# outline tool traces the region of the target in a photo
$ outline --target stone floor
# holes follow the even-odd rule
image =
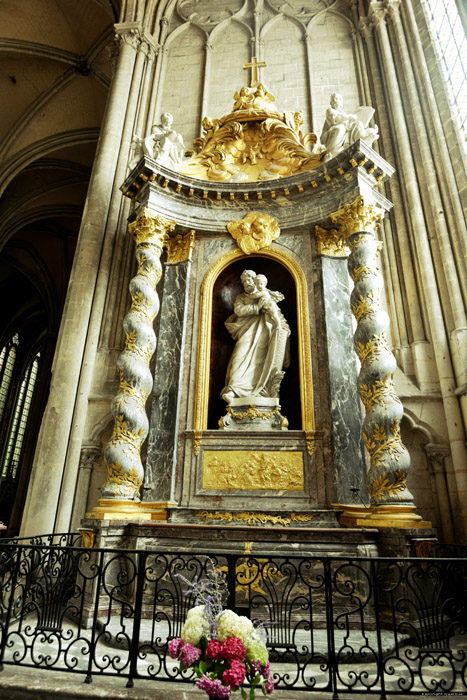
[[[121,669],[124,673],[128,668],[128,646],[122,638],[121,620],[111,619],[105,627],[107,633],[97,645],[95,659],[103,671],[100,675],[93,672],[92,684],[84,683],[85,673],[66,671],[67,665],[76,664],[77,669],[86,672],[88,660],[83,651],[91,634],[90,630],[78,630],[72,623],[67,621],[59,644],[56,632],[29,638],[27,648],[22,642],[28,635],[13,634],[5,651],[5,666],[0,675],[0,700],[66,700],[74,698],[105,698],[109,700],[128,698],[143,700],[202,700],[207,697],[191,683],[186,684],[148,679],[136,679],[133,688],[126,688],[127,678],[111,676],[104,669]],[[367,674],[363,681],[370,684],[376,676],[376,663],[371,650],[378,647],[375,631],[349,630],[344,641],[344,631],[334,630],[334,638],[337,652],[343,647],[354,649],[354,656],[348,657],[342,656],[339,671],[346,684],[351,685],[352,674]],[[273,697],[277,700],[311,698],[331,700],[332,695],[321,690],[328,683],[328,676],[320,667],[322,661],[327,659],[328,641],[325,629],[313,629],[313,646],[315,654],[323,655],[307,667],[305,675],[314,679],[317,690],[275,690]],[[452,678],[450,665],[443,660],[443,655],[438,652],[432,655],[435,663],[423,662],[426,683],[431,677],[436,683],[444,679],[447,693],[434,692],[430,694],[467,697],[463,692],[451,692]],[[451,639],[451,649],[456,650],[454,664],[458,673],[466,675],[467,661],[467,640],[465,636],[458,635]],[[397,683],[404,675],[406,671],[402,661],[393,657],[394,675],[385,674],[388,692],[397,691]],[[155,636],[150,621],[142,621],[140,639],[166,638],[168,630],[158,628]],[[417,648],[401,647],[400,652],[413,670],[418,671]],[[394,634],[389,631],[382,631],[381,646],[383,653],[391,655],[394,645]],[[138,660],[138,673],[143,676],[157,657],[150,655]],[[294,640],[298,647],[310,648],[310,635],[301,629]],[[273,669],[282,674],[288,672],[293,680],[297,668],[291,664],[274,664]],[[342,690],[340,698],[369,698],[369,693],[346,693]],[[25,663],[39,662],[42,668],[22,666],[13,663],[19,658]],[[418,678],[413,689],[430,696]],[[125,632],[131,637],[130,620],[125,620]],[[64,670],[43,669],[46,662]],[[240,700],[241,694],[237,693],[232,697]],[[361,682],[356,691],[364,690]],[[379,693],[371,693],[372,697],[379,698]],[[396,697],[415,697],[411,694]],[[405,640],[398,637],[399,645]],[[263,697],[259,691],[256,698]]]
[[[15,666],[6,666],[0,677],[0,699],[5,700],[69,700],[78,699],[89,700],[93,699],[118,700],[206,700],[206,695],[190,684],[181,688],[172,683],[142,680],[136,680],[133,688],[125,688],[125,679],[97,676],[90,685],[83,682],[83,676],[77,676],[77,674]],[[270,700],[332,700],[332,693],[275,690]],[[379,695],[355,693],[338,696],[342,698],[352,698],[356,700],[366,700],[370,697],[379,698]],[[467,697],[464,693],[432,693],[433,696]],[[414,695],[398,695],[397,698],[402,699],[414,698]],[[237,691],[231,699],[240,700],[241,696]],[[257,699],[264,696],[260,693],[256,693]]]

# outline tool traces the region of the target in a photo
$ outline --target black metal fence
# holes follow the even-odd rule
[[[333,692],[335,696],[348,693],[407,694],[464,693],[467,687],[466,589],[467,559],[413,559],[305,557],[233,555],[212,555],[216,567],[224,573],[228,592],[227,607],[264,623],[276,687],[307,691]],[[143,551],[85,549],[73,546],[73,537],[56,547],[46,543],[0,542],[0,567],[1,663],[71,671],[83,674],[88,683],[96,673],[122,676],[130,687],[135,677],[192,684],[190,672],[181,672],[167,652],[168,641],[179,635],[188,609],[194,604],[192,594],[185,595],[183,578],[194,581],[205,577],[210,558],[202,554]]]

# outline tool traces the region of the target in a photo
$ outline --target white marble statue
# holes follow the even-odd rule
[[[157,162],[171,169],[176,169],[176,164],[183,160],[185,150],[182,136],[172,129],[173,117],[170,113],[166,112],[161,115],[161,123],[153,125],[150,134],[144,138],[135,135],[132,144],[133,154],[129,164],[130,169],[136,166],[143,154],[152,158]]]
[[[326,147],[327,153],[326,160],[331,159],[347,147],[359,139],[363,140],[371,147],[373,143],[379,136],[377,126],[369,128],[368,124],[374,113],[374,109],[370,107],[359,107],[356,114],[347,114],[343,109],[343,97],[338,93],[332,93],[330,100],[330,105],[326,111],[326,115],[325,120],[320,138],[321,143]]]
[[[226,384],[221,393],[222,398],[228,402],[237,397],[278,397],[279,385],[284,373],[283,368],[289,366],[289,344],[290,328],[277,303],[285,298],[282,294],[267,289],[267,278],[263,275],[257,275],[253,270],[245,270],[241,275],[244,291],[237,296],[234,303],[234,313],[226,320],[225,324],[236,343],[226,372]]]

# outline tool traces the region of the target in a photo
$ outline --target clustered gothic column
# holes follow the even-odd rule
[[[113,433],[104,453],[108,474],[98,506],[90,516],[95,518],[135,517],[135,504],[139,503],[139,491],[143,481],[144,472],[139,452],[148,432],[148,419],[144,408],[152,387],[152,378],[149,365],[156,346],[156,338],[153,328],[153,321],[159,310],[159,299],[155,288],[161,276],[160,256],[168,235],[175,227],[175,223],[150,214],[144,208],[142,214],[128,227],[136,242],[137,275],[130,281],[131,308],[124,320],[125,346],[117,361],[117,368],[120,374],[120,389],[112,404],[112,413],[115,421]]]
[[[127,29],[119,34],[118,40],[120,48],[116,70],[112,81],[102,130],[98,145],[71,275],[56,350],[49,396],[40,431],[21,528],[21,536],[52,533],[55,526],[60,532],[68,529],[79,466],[79,448],[73,464],[64,469],[69,448],[70,434],[82,371],[88,369],[90,357],[83,368],[81,361],[88,338],[91,314],[95,300],[95,291],[100,269],[101,254],[107,236],[112,238],[115,232],[105,228],[113,186],[113,177],[120,152],[121,138],[136,56],[135,29]],[[56,517],[59,497],[67,512],[61,517]],[[94,348],[89,376],[91,376],[95,352]]]
[[[381,306],[380,293],[384,283],[377,262],[381,244],[374,235],[385,212],[371,203],[367,203],[361,195],[352,203],[330,216],[332,221],[340,225],[340,234],[349,246],[351,251],[348,262],[349,273],[354,283],[351,295],[351,310],[357,321],[357,327],[354,337],[354,346],[362,365],[358,379],[358,390],[366,411],[363,427],[363,438],[370,457],[370,466],[367,476],[367,483],[371,507],[363,521],[369,524],[396,527],[414,527],[427,526],[416,513],[412,495],[408,489],[406,481],[411,459],[401,440],[400,425],[403,414],[403,407],[394,390],[393,380],[396,361],[387,341],[386,332],[389,326],[389,318]]]
[[[463,381],[466,365],[462,358],[460,341],[465,331],[460,326],[456,329],[444,315],[443,306],[452,314],[454,306],[456,313],[456,323],[462,322],[464,312],[459,305],[459,283],[452,278],[452,266],[446,256],[446,247],[443,242],[445,223],[441,213],[433,210],[433,205],[439,198],[439,193],[427,202],[422,202],[418,181],[419,175],[424,177],[428,164],[424,164],[423,173],[418,173],[412,153],[413,144],[409,134],[408,121],[416,136],[416,153],[420,161],[419,148],[423,134],[418,134],[418,126],[414,123],[410,124],[410,113],[404,111],[400,81],[404,83],[404,92],[411,80],[411,71],[399,77],[392,49],[387,20],[394,22],[394,31],[399,42],[404,45],[397,2],[370,2],[367,29],[365,36],[370,48],[374,40],[378,51],[378,61],[386,80],[385,92],[389,114],[399,143],[397,151],[397,168],[404,186],[407,202],[407,212],[413,237],[414,252],[417,260],[421,286],[426,300],[426,315],[429,327],[428,337],[432,340],[434,359],[442,397],[457,489],[457,499],[453,505],[464,521],[464,529],[467,528],[467,482],[465,433],[467,400],[461,396],[459,383]],[[433,236],[427,226],[427,220],[432,227],[435,220],[438,236]],[[451,288],[447,294],[444,287],[449,276]],[[431,183],[432,187],[438,188],[438,175]],[[429,150],[424,148],[423,153],[430,157]],[[450,230],[455,232],[458,227],[454,225]],[[374,39],[369,30],[374,30]],[[432,238],[437,240],[429,244]]]

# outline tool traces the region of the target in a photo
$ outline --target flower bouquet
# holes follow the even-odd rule
[[[256,689],[261,689],[264,695],[272,694],[274,687],[274,681],[270,674],[270,667],[266,645],[264,639],[264,631],[260,625],[255,627],[249,619],[222,608],[222,588],[224,584],[222,573],[216,570],[211,561],[211,572],[207,582],[190,582],[180,576],[196,594],[196,606],[189,610],[180,637],[169,641],[169,656],[180,661],[180,669],[193,668],[197,676],[196,685],[211,698],[229,698],[232,692],[240,689],[243,700],[247,698],[247,691],[241,686],[246,679],[250,683],[249,699],[254,700]]]

